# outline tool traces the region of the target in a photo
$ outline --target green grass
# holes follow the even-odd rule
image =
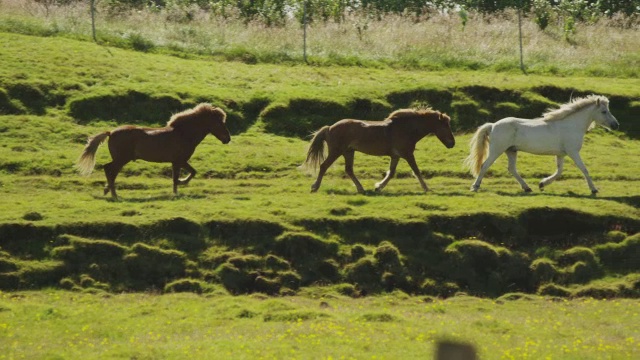
[[[287,66],[194,60],[136,52],[57,37],[46,38],[0,33],[0,89],[0,286],[10,292],[0,292],[0,348],[7,349],[0,357],[54,358],[209,357],[222,354],[230,358],[347,357],[413,358],[433,354],[436,340],[452,338],[476,343],[482,358],[634,358],[640,354],[637,301],[638,293],[638,269],[633,257],[638,249],[640,168],[634,166],[640,148],[637,118],[639,79],[564,78],[450,71],[433,72],[366,68]],[[535,114],[574,95],[595,92],[609,95],[623,132],[594,131],[586,136],[582,156],[601,193],[593,198],[577,168],[568,162],[562,179],[541,192],[524,194],[507,171],[504,157],[493,166],[479,193],[468,192],[473,178],[462,167],[470,134],[465,130],[500,116]],[[342,159],[330,169],[318,193],[308,193],[314,178],[297,169],[304,159],[310,131],[344,117],[382,118],[393,109],[426,102],[453,115],[458,145],[449,151],[432,136],[418,143],[416,159],[432,191],[424,195],[406,163],[400,162],[397,175],[380,194],[371,191],[388,166],[388,159],[357,154],[354,170],[368,192],[360,196],[343,171]],[[78,176],[73,166],[88,137],[123,123],[160,125],[173,113],[204,100],[223,107],[228,112],[233,141],[225,146],[208,136],[190,161],[199,175],[175,197],[171,192],[170,166],[140,161],[128,164],[117,179],[120,202],[101,195],[105,179],[100,167],[110,160],[105,144],[98,151],[96,171],[88,178]],[[521,154],[518,168],[531,187],[554,170],[554,158]],[[507,296],[523,300],[511,301],[498,297],[514,290],[529,293]],[[186,291],[203,294],[176,294],[172,291]],[[463,291],[483,298],[460,296]]]
[[[378,297],[350,299],[323,289],[300,296],[272,300],[257,296],[234,297],[220,294],[201,296],[190,294],[158,295],[142,294],[100,295],[53,291],[0,293],[0,344],[5,358],[130,358],[134,357],[169,358],[202,358],[221,357],[239,359],[274,358],[432,358],[437,341],[446,339],[473,343],[481,359],[522,358],[553,358],[574,359],[633,358],[640,355],[640,334],[636,326],[640,318],[639,302],[632,300],[599,301],[591,299],[553,302],[549,299],[527,296],[519,300],[485,300],[463,296],[433,301],[397,293]]]

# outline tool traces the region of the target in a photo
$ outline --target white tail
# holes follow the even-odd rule
[[[488,155],[489,136],[493,127],[493,123],[486,123],[479,127],[470,141],[470,155],[465,159],[464,164],[471,172],[474,177],[477,177],[484,162]]]
[[[90,175],[94,168],[95,164],[95,154],[99,145],[108,137],[109,137],[111,132],[107,131],[90,138],[89,137],[87,144],[84,149],[82,154],[78,160],[76,166],[79,171],[81,175],[87,176]]]

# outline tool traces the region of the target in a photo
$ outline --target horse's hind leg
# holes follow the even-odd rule
[[[474,182],[471,187],[471,191],[477,191],[480,187],[483,178],[490,167],[497,159],[503,152],[493,151],[491,147],[490,148],[489,154],[487,158],[484,162]]]
[[[363,194],[365,191],[361,184],[356,177],[353,171],[353,167],[354,161],[355,150],[351,149],[346,151],[343,155],[345,159],[345,171],[347,175],[348,175],[355,185],[357,189],[358,193]]]
[[[375,187],[376,191],[382,191],[385,186],[387,185],[390,180],[395,174],[397,165],[399,161],[399,157],[391,157],[389,168],[383,180],[375,184]]]
[[[104,189],[104,196],[110,191],[113,199],[117,199],[117,196],[115,188],[115,180],[119,172],[122,168],[127,162],[119,162],[113,161],[104,165],[104,170],[107,180],[107,184]]]
[[[186,162],[182,165],[182,169],[183,168],[189,172],[189,173],[186,178],[180,179],[178,180],[178,184],[181,185],[187,185],[190,181],[196,174],[197,173],[195,169],[189,164]]]
[[[318,175],[316,181],[312,184],[311,188],[311,192],[316,192],[319,188],[322,181],[324,175],[328,169],[335,161],[340,155],[333,152],[332,153],[331,148],[327,157],[321,165],[320,164]]]
[[[563,170],[564,160],[564,156],[557,156],[556,159],[557,169],[555,173],[550,176],[545,178],[540,181],[539,186],[539,188],[542,192],[544,189],[544,187],[550,184],[559,177],[561,176]]]
[[[511,150],[507,150],[506,154],[508,158],[508,169],[510,173],[514,176],[525,192],[531,192],[532,190],[524,180],[519,174],[516,169],[517,155],[517,151]]]

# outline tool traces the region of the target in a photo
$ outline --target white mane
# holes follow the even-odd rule
[[[577,98],[573,99],[568,103],[563,104],[557,109],[549,110],[542,115],[542,119],[545,121],[554,121],[561,120],[574,113],[585,108],[586,107],[592,105],[598,101],[602,102],[608,107],[609,100],[605,96],[595,95],[590,95],[583,98]]]

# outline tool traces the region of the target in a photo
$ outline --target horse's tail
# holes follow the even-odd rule
[[[325,126],[320,129],[312,134],[313,136],[307,153],[307,157],[305,161],[301,166],[302,169],[316,171],[320,164],[325,161],[324,149],[327,138],[329,131],[330,126]]]
[[[470,155],[465,159],[464,163],[474,177],[477,177],[484,162],[488,155],[488,146],[490,141],[489,136],[493,127],[493,123],[485,123],[484,125],[480,126],[473,136],[470,141]]]
[[[101,143],[105,141],[106,138],[110,136],[110,132],[106,131],[95,136],[89,138],[83,152],[79,158],[77,162],[76,166],[81,175],[87,176],[90,175],[94,168],[95,164],[95,155],[98,148]]]

